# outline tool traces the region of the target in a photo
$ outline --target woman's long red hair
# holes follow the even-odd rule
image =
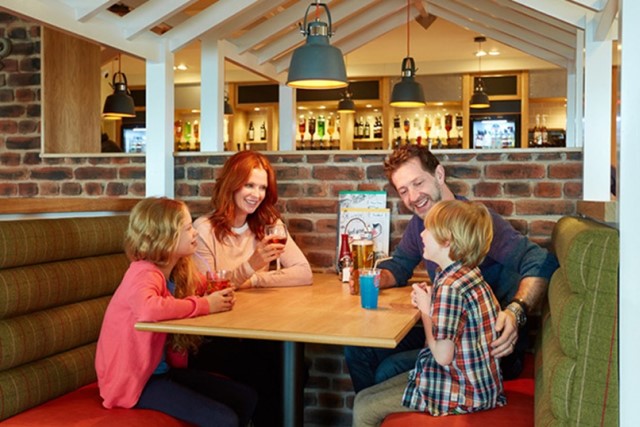
[[[247,183],[253,169],[263,169],[267,174],[267,185],[265,197],[255,212],[247,217],[248,226],[258,239],[262,239],[264,235],[264,227],[275,222],[280,219],[280,215],[275,206],[278,200],[275,173],[267,157],[257,151],[246,150],[237,153],[226,161],[215,183],[211,200],[213,211],[209,216],[217,239],[221,240],[232,233],[231,229],[235,218],[236,210],[234,199],[234,194]]]

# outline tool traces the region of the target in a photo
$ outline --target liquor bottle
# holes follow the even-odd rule
[[[535,145],[542,145],[542,136],[540,118],[540,114],[537,114],[535,118],[535,126],[533,130],[533,140]]]
[[[326,132],[326,121],[324,116],[320,115],[318,118],[317,125],[317,129],[318,135],[320,139],[320,146],[322,146],[323,142],[322,142]]]
[[[363,131],[360,126],[360,122],[356,119],[354,117],[354,139],[359,139],[362,137]]]
[[[190,148],[190,143],[192,136],[192,131],[191,122],[187,121],[184,128],[184,143],[182,146],[182,150],[188,151]]]
[[[343,283],[349,282],[353,265],[353,261],[352,254],[350,248],[349,241],[349,237],[347,233],[341,233],[341,241],[338,264],[338,272],[340,276]]]
[[[375,119],[373,130],[373,134],[374,138],[379,139],[383,138],[382,137],[382,122],[381,117],[377,116]]]
[[[255,132],[254,128],[253,123],[251,120],[249,123],[248,136],[248,140],[253,141],[255,137]]]
[[[540,129],[541,135],[541,143],[544,145],[548,144],[548,131],[546,122],[547,118],[547,116],[546,115],[542,115],[542,119],[541,130]]]
[[[371,137],[371,129],[370,125],[369,120],[366,120],[364,127],[364,132],[363,137],[366,139],[370,139]]]
[[[264,121],[263,121],[260,128],[260,140],[264,141],[265,139],[266,141],[266,126]]]

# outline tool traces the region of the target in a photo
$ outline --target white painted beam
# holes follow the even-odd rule
[[[559,19],[579,28],[584,29],[585,23],[593,17],[593,12],[571,3],[565,1],[551,0],[512,0],[516,2],[545,14]]]
[[[225,79],[224,72],[224,49],[218,39],[210,37],[205,37],[201,42],[201,94],[200,98],[201,106],[200,122],[201,136],[201,151],[205,152],[220,152],[224,151],[224,86]]]
[[[161,59],[157,61],[147,61],[146,66],[146,127],[147,131],[145,177],[146,196],[164,196],[173,198],[175,194],[174,167],[174,107],[175,103],[174,90],[174,56],[164,42],[160,44],[163,45]]]
[[[117,21],[121,18],[109,12],[101,14],[86,23],[75,20],[75,11],[63,3],[44,0],[2,0],[2,7],[19,15],[26,16],[33,20],[70,33],[75,34],[103,45],[109,46],[143,59],[150,59],[158,62],[161,46],[158,36],[152,33],[146,34],[138,38],[134,42],[126,39],[121,31],[114,30],[117,26]]]
[[[279,84],[279,137],[278,135],[279,144],[278,151],[295,151],[295,143],[297,123],[296,110],[296,90],[284,84]]]
[[[270,61],[286,52],[289,55],[285,61],[288,65],[291,52],[294,48],[304,43],[305,37],[296,29],[290,31],[283,37],[271,42],[262,48],[257,50],[256,53],[261,63]],[[359,13],[365,13],[368,7],[374,0],[349,0],[338,5],[338,7],[330,8],[330,12],[333,23],[337,23],[347,17],[354,16]],[[284,60],[280,59],[275,67],[280,69]],[[310,11],[308,18],[308,23],[313,21],[314,17]],[[326,15],[322,13],[320,19],[327,23]],[[301,20],[304,20],[304,16],[301,16]]]
[[[637,187],[640,182],[640,168],[637,163],[640,158],[640,145],[638,141],[638,127],[640,117],[640,58],[634,45],[640,38],[640,3],[636,0],[621,0],[621,14],[620,37],[623,46],[621,63],[620,118],[619,175],[619,191],[618,195],[620,242],[619,329],[619,427],[635,427],[638,423],[638,403],[640,399],[640,371],[638,367],[638,354],[640,354],[640,340],[638,340],[638,325],[640,325],[640,286],[638,286],[638,260],[640,253],[638,246],[640,239],[640,222],[637,217],[640,210],[640,192]]]
[[[595,35],[596,39],[601,41],[606,39],[617,40],[618,36],[617,31],[618,27],[616,19],[617,18],[619,5],[618,0],[609,0],[603,10],[596,15],[596,19],[598,23],[596,33]]]
[[[567,0],[570,2],[575,4],[586,8],[591,10],[595,12],[598,12],[604,9],[605,6],[604,6],[607,2],[607,0]]]
[[[220,0],[196,15],[170,30],[161,37],[169,39],[170,48],[172,52],[176,51],[195,40],[199,38],[204,34],[220,25],[242,11],[243,9],[251,6],[259,0]]]
[[[121,25],[124,30],[125,36],[129,41],[137,37],[142,33],[150,29],[174,15],[198,0],[156,0],[152,2],[147,2],[134,9],[126,15],[121,18]]]
[[[569,68],[572,62],[566,58],[549,51],[530,44],[524,41],[495,29],[487,27],[478,22],[466,20],[466,18],[450,12],[446,9],[431,3],[429,7],[429,12],[455,24],[479,33],[483,34],[504,44],[563,68]]]
[[[255,55],[248,53],[240,54],[235,51],[235,46],[225,40],[220,40],[224,47],[225,57],[236,64],[240,65],[265,78],[273,81],[282,83],[286,82],[287,74],[277,71],[275,67],[270,63],[260,63]]]
[[[575,28],[571,27],[564,29],[560,28],[549,23],[548,17],[540,19],[507,7],[496,7],[496,2],[489,0],[459,0],[460,3],[494,17],[502,22],[533,32],[540,36],[573,49],[575,49],[576,44],[575,35]]]
[[[484,26],[509,35],[514,38],[516,38],[540,49],[547,50],[566,59],[572,59],[574,55],[574,48],[564,45],[537,32],[524,27],[517,26],[507,21],[497,19],[486,13],[480,10],[477,6],[469,7],[451,0],[431,0],[432,4],[437,5],[459,16],[463,17],[472,22],[480,22]]]
[[[585,104],[584,137],[583,172],[583,196],[584,200],[601,201],[610,201],[611,133],[611,116],[612,64],[613,60],[612,45],[610,41],[595,41],[595,35],[597,23],[594,18],[586,24],[585,35]]]
[[[64,2],[75,10],[76,19],[81,22],[87,22],[94,17],[103,12],[106,12],[108,8],[117,3],[120,0],[68,0]]]
[[[238,53],[243,53],[263,42],[263,41],[272,37],[277,33],[288,27],[294,28],[297,22],[302,22],[305,12],[309,4],[305,2],[299,2],[277,15],[256,26],[252,30],[237,38],[229,40],[232,43],[237,46]]]
[[[576,28],[576,26],[568,23],[553,16],[540,12],[536,10],[520,4],[512,0],[493,0],[491,1],[496,4],[497,8],[501,8],[500,7],[512,10],[530,17],[538,21],[546,23],[564,31],[573,32]]]

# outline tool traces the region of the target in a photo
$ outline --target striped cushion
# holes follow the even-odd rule
[[[72,391],[96,380],[94,364],[96,343],[107,305],[129,264],[123,252],[123,240],[128,221],[127,215],[106,217],[51,219],[0,222],[0,420]]]
[[[104,314],[109,301],[110,297],[102,297],[97,299],[55,308],[0,321],[0,371],[14,367],[86,344],[97,341]]]
[[[51,399],[72,391],[84,385],[96,380],[94,365],[96,343],[84,346],[6,371],[0,371],[0,420],[6,418]]]
[[[0,271],[0,319],[7,318],[62,305],[113,294],[129,264],[128,260],[124,254],[116,254],[71,260],[6,269]]]
[[[128,216],[115,216],[111,217],[46,219],[15,221],[0,221],[0,269],[19,266],[106,254],[118,253],[123,251],[123,239],[128,221]]]
[[[536,425],[600,425],[601,418],[604,425],[617,425],[618,410],[617,335],[616,329],[619,245],[617,230],[583,219],[565,217],[558,222],[554,230],[554,247],[560,263],[560,268],[552,278],[548,295],[548,306],[544,310],[542,331],[539,343],[541,350],[539,361],[543,373],[536,380]]]

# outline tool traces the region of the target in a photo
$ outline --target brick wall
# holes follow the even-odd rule
[[[0,74],[0,203],[9,203],[11,198],[30,197],[143,197],[145,193],[144,176],[145,158],[132,156],[118,157],[101,156],[44,158],[40,157],[40,30],[38,26],[0,12],[0,34],[13,40],[13,53],[3,60]],[[559,216],[576,213],[576,201],[582,197],[582,154],[580,149],[508,151],[500,153],[443,151],[436,153],[446,167],[449,184],[456,193],[484,202],[507,218],[521,232],[545,246],[549,243],[551,230]],[[332,271],[336,245],[337,197],[340,190],[388,190],[388,204],[392,212],[392,245],[398,241],[410,216],[384,178],[381,163],[387,152],[375,152],[270,154],[269,158],[277,171],[280,209],[296,241],[307,255],[315,271]],[[350,425],[353,393],[340,346],[307,345],[305,354],[310,365],[310,378],[305,391],[305,426]],[[187,201],[195,215],[206,212],[215,177],[228,154],[212,155],[179,154],[175,160],[176,198]]]

